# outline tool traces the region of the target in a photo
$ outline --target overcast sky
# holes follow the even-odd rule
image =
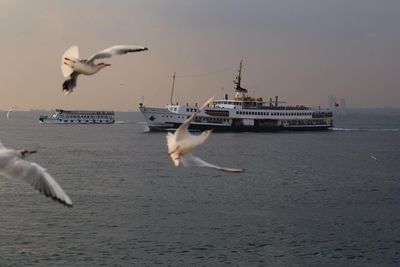
[[[244,61],[243,85],[251,95],[261,96],[265,99],[277,95],[291,104],[326,105],[329,94],[345,99],[350,107],[400,107],[400,0],[223,0],[116,0],[112,1],[76,0],[38,0],[32,1],[0,0],[0,45],[3,50],[0,67],[1,90],[0,109],[16,106],[22,109],[95,109],[136,110],[143,97],[146,105],[166,105],[169,101],[173,72],[177,72],[174,101],[195,103],[203,101],[211,96],[221,97],[226,93],[233,95],[233,81],[240,59]],[[74,93],[66,97],[62,92],[61,55],[70,45],[78,45],[81,57],[89,56],[93,53],[115,44],[128,44],[149,46],[149,51],[111,58],[107,60],[113,67],[104,69],[94,76],[80,76]]]

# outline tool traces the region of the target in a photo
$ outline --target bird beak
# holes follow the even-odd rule
[[[145,51],[150,50],[146,47],[144,47],[143,51]]]
[[[104,66],[111,66],[111,64],[104,64]]]
[[[36,150],[31,150],[33,151],[28,151],[27,154],[35,154],[39,152]]]

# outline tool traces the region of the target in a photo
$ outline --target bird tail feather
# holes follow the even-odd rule
[[[77,46],[72,46],[66,50],[62,56],[61,62],[61,66],[62,74],[66,77],[70,76],[73,71],[73,69],[69,66],[64,63],[66,62],[65,58],[74,59],[78,59],[79,57],[79,51]]]

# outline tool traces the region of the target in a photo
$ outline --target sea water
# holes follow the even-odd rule
[[[248,133],[214,133],[194,154],[214,164],[245,169],[245,173],[233,174],[210,169],[175,167],[166,152],[166,133],[147,133],[140,113],[116,113],[116,119],[121,123],[110,125],[54,125],[38,123],[39,112],[12,112],[8,121],[4,112],[0,114],[0,139],[6,147],[39,150],[29,159],[45,167],[71,197],[75,207],[68,208],[43,196],[21,181],[0,177],[0,266],[190,266],[400,266],[400,112],[354,112],[335,116],[335,127],[333,131],[311,132]]]

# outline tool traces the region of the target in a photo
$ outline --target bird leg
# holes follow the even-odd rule
[[[179,146],[175,146],[177,147],[172,151],[168,152],[169,156],[170,155],[174,153],[179,150]]]
[[[66,57],[64,57],[64,60],[69,61],[73,63],[76,63],[76,60],[71,59]]]
[[[72,63],[76,63],[76,61],[66,57],[64,57],[64,64],[70,67],[72,67]]]
[[[26,150],[22,150],[21,153],[22,158],[24,158],[29,155],[32,154],[34,154],[38,152],[35,150],[30,151]]]

